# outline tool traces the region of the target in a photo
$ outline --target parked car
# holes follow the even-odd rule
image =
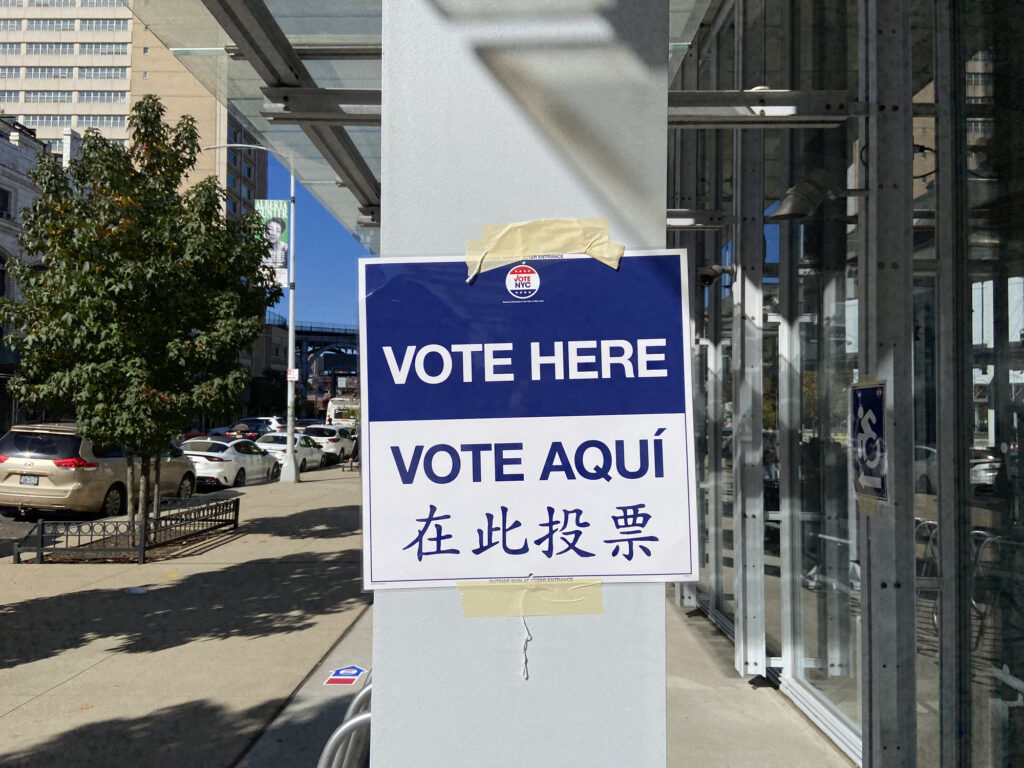
[[[0,439],[0,506],[8,516],[26,509],[53,510],[101,514],[112,516],[125,513],[127,494],[127,461],[121,446],[95,444],[79,435],[75,423],[47,423],[15,426]],[[179,448],[169,448],[160,459],[160,494],[166,496],[175,495],[184,498],[191,496],[196,484],[195,469]]]
[[[324,423],[321,419],[307,418],[295,420],[295,431],[298,433],[304,433],[308,427],[321,425]]]
[[[1002,467],[1003,458],[996,447],[971,447],[970,452],[970,462],[969,481],[976,491],[992,491],[995,487],[999,473]],[[936,449],[927,446],[915,445],[914,464],[915,492],[934,494],[938,492],[938,453]]]
[[[915,493],[936,494],[938,487],[938,455],[936,449],[928,446],[914,445],[914,459],[913,468],[915,487]]]
[[[306,428],[304,435],[314,440],[321,448],[327,458],[328,463],[337,463],[351,456],[354,448],[354,439],[351,429],[329,425],[319,425]]]
[[[326,456],[317,443],[305,435],[296,435],[294,445],[295,454],[299,463],[299,471],[305,471],[312,467],[323,467],[327,462]],[[262,448],[272,453],[280,465],[284,464],[287,445],[287,435],[276,433],[264,435],[256,443]]]
[[[245,486],[250,478],[276,479],[280,474],[280,467],[274,458],[249,439],[226,439],[196,438],[181,445],[184,452],[193,462],[199,482],[224,487],[230,486],[239,487]]]
[[[230,438],[256,440],[261,436],[276,431],[280,422],[274,419],[259,417],[253,417],[235,423],[230,427],[225,436]]]
[[[1002,466],[1003,457],[996,447],[975,447],[971,449],[970,466],[970,482],[972,486],[976,486],[978,490],[990,491],[994,489],[997,477]]]

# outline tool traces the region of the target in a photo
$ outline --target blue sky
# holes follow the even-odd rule
[[[296,283],[295,302],[296,323],[322,323],[356,327],[358,318],[357,301],[357,258],[369,254],[320,204],[301,184],[296,183],[295,234]],[[271,155],[268,162],[268,199],[287,199],[289,195],[289,172]],[[286,318],[288,313],[287,293],[273,310]]]

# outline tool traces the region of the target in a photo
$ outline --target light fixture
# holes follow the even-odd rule
[[[825,199],[834,200],[845,197],[866,196],[866,190],[856,189],[848,189],[843,186],[830,186],[829,175],[824,169],[816,168],[810,171],[787,191],[775,212],[765,217],[765,221],[773,223],[806,218],[812,215]]]

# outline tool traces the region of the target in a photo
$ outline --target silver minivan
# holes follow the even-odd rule
[[[123,514],[126,508],[127,462],[120,446],[101,446],[79,436],[74,423],[16,425],[0,439],[0,511],[10,516],[26,509],[53,510],[102,514],[110,517]],[[189,497],[195,489],[195,472],[191,463],[179,449],[173,448],[163,453],[160,468],[160,491],[162,496]]]

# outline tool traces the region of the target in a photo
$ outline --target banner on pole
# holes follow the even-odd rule
[[[288,285],[288,246],[290,231],[290,200],[264,199],[256,199],[254,203],[256,211],[263,221],[268,248],[263,262],[274,269],[277,283],[286,289]]]

